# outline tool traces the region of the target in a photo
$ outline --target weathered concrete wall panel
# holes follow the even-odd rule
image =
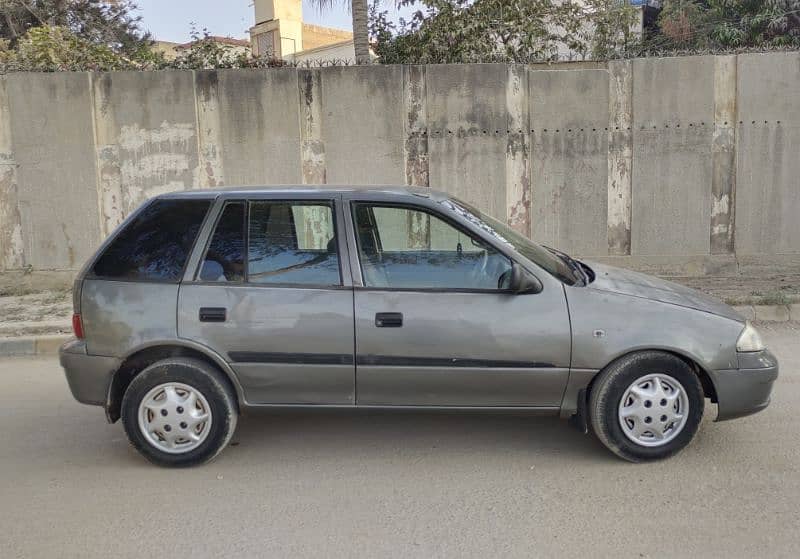
[[[710,254],[710,234],[713,124],[714,120],[714,57],[701,57],[634,60],[633,65],[633,142],[632,229],[631,251],[633,255]]]
[[[758,125],[742,124],[739,129],[736,211],[736,248],[738,254],[780,254],[800,252],[800,158],[797,153],[800,142],[800,126],[787,124],[765,124],[762,120]]]
[[[739,101],[737,132],[736,249],[737,253],[744,255],[770,255],[800,252],[800,158],[797,153],[800,142],[800,53],[776,53],[768,55],[756,54],[740,55],[738,59],[737,82]]]
[[[97,156],[101,182],[100,198],[106,221],[103,232],[107,233],[147,198],[166,192],[189,189],[200,183],[200,174],[197,132],[197,119],[193,73],[188,71],[167,72],[123,72],[100,74],[94,78],[94,115],[97,133]]]
[[[327,182],[331,184],[403,184],[405,180],[404,150],[405,138],[403,123],[405,117],[402,67],[398,66],[344,67],[326,68],[321,71],[322,117],[322,139],[325,145]]]
[[[506,89],[508,70],[506,65],[492,64],[488,65],[446,65],[429,67],[426,78],[430,186],[450,193],[496,216],[505,216],[507,212],[505,187],[507,139],[507,114]]]
[[[246,71],[225,70],[197,72],[195,79],[200,119],[201,156],[206,158],[201,172],[210,178],[209,186],[230,185],[295,184],[301,182],[299,111],[297,72],[290,69]],[[215,166],[221,175],[216,177]]]
[[[5,77],[10,113],[10,128],[17,167],[17,190],[25,263],[37,269],[76,269],[100,241],[89,75],[85,73],[61,73],[57,74],[16,74]]]
[[[542,243],[576,254],[605,255],[607,251],[608,114],[609,100],[608,72],[604,70],[588,70],[560,71],[534,71],[529,73],[531,126],[534,131],[532,172],[533,200],[533,236]]]

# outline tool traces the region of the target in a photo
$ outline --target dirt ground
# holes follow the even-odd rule
[[[766,274],[758,276],[713,276],[691,277],[676,277],[664,278],[699,290],[707,293],[733,305],[780,305],[800,302],[800,274]]]
[[[71,329],[72,299],[70,291],[62,289],[16,295],[0,296],[0,337],[8,337],[28,335],[69,333]]]

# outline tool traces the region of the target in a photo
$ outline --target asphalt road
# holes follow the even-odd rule
[[[581,435],[556,418],[389,414],[251,414],[242,418],[233,445],[209,465],[189,470],[168,470],[151,466],[129,446],[120,425],[106,425],[101,409],[74,403],[55,359],[11,359],[0,361],[0,558],[15,557],[501,557],[583,556],[647,557],[798,557],[800,540],[800,326],[784,325],[761,328],[783,366],[771,407],[760,414],[731,422],[713,424],[714,406],[709,406],[698,437],[681,455],[661,463],[634,466],[616,459],[593,438]]]

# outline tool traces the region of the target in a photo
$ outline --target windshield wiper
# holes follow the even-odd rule
[[[544,247],[563,261],[573,273],[576,277],[576,279],[580,279],[584,285],[588,285],[590,280],[589,276],[582,266],[578,261],[567,254],[554,248],[543,245]]]

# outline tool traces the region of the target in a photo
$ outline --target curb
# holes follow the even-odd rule
[[[0,338],[0,357],[11,356],[55,355],[57,355],[59,347],[72,337],[67,335],[50,335],[46,336],[28,336]]]

